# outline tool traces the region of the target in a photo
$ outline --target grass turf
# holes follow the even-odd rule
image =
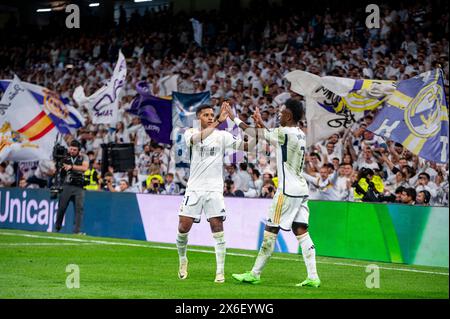
[[[189,278],[183,281],[177,279],[178,263],[177,252],[174,245],[127,240],[60,234],[39,233],[0,229],[0,298],[145,298],[152,299],[205,298],[292,299],[315,298],[449,298],[449,284],[448,269],[444,268],[391,264],[336,258],[318,257],[318,271],[322,281],[321,288],[295,287],[295,284],[306,278],[306,270],[301,256],[275,253],[263,272],[261,285],[240,284],[231,278],[231,273],[240,273],[251,269],[257,252],[232,249],[227,249],[226,266],[226,284],[214,284],[215,264],[215,256],[211,247],[188,247],[189,269]],[[365,284],[368,273],[364,270],[367,264],[377,264],[380,268],[380,288],[367,289]],[[80,270],[80,289],[70,289],[66,288],[66,267],[70,264],[77,264]],[[404,270],[419,270],[433,273],[416,272]],[[64,238],[75,239],[75,241],[60,240]]]

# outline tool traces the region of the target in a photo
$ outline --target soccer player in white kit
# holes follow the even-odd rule
[[[200,106],[196,112],[197,117],[200,122],[201,130],[194,128],[188,129],[184,135],[186,143],[190,150],[191,159],[190,168],[190,174],[184,198],[179,211],[179,221],[177,239],[177,247],[180,261],[178,275],[180,279],[186,279],[188,275],[188,260],[186,255],[188,238],[188,234],[194,222],[200,222],[202,210],[209,222],[215,243],[216,265],[217,263],[215,282],[222,284],[225,280],[224,271],[225,255],[226,251],[223,227],[223,222],[226,216],[223,193],[223,161],[225,149],[239,149],[249,146],[228,132],[216,129],[219,124],[227,119],[229,106],[225,101],[222,106],[218,120],[214,121],[214,109],[208,105]]]
[[[299,242],[306,267],[308,278],[295,286],[302,286],[319,287],[321,283],[317,273],[315,255],[315,248],[308,232],[309,209],[307,204],[308,192],[308,185],[303,175],[306,147],[306,138],[304,133],[298,126],[299,121],[303,118],[304,112],[300,102],[289,98],[280,109],[280,127],[270,130],[265,127],[258,109],[253,116],[258,127],[264,128],[264,138],[270,143],[276,147],[278,181],[278,188],[272,203],[266,225],[262,244],[252,270],[242,274],[232,274],[233,278],[241,282],[257,284],[261,282],[260,275],[265,265],[273,252],[278,232],[282,229],[287,231],[292,229]],[[249,127],[237,119],[233,119],[240,128],[245,130]]]

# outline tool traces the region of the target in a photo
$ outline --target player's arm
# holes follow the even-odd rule
[[[224,102],[226,111],[227,111],[228,115],[232,121],[236,123],[241,130],[245,132],[245,134],[249,137],[248,141],[242,142],[238,148],[239,150],[243,150],[247,152],[254,149],[258,142],[258,128],[265,128],[264,124],[262,122],[262,118],[261,120],[262,126],[252,127],[247,124],[239,119],[235,117],[235,116],[232,111],[230,105],[226,102]],[[259,110],[257,109],[258,114],[259,114]],[[256,119],[255,122],[256,124]]]
[[[211,135],[214,130],[222,123],[225,121],[228,116],[228,113],[223,103],[222,105],[220,114],[218,118],[212,125],[205,129],[204,129],[199,132],[192,135],[189,140],[190,145],[194,145],[200,143],[210,135]]]
[[[255,112],[252,116],[255,122],[256,127],[252,127],[235,117],[229,105],[227,105],[228,114],[231,119],[249,136],[255,138],[255,140],[251,142],[256,144],[258,143],[258,138],[261,136],[271,144],[276,146],[278,144],[283,142],[283,136],[279,136],[279,130],[277,129],[270,130],[265,126],[258,108],[256,108]],[[252,150],[253,144],[248,143],[247,148]]]

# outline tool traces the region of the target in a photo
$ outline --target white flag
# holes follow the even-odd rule
[[[307,72],[299,71],[294,71],[287,74],[285,77],[291,84],[290,89],[296,93],[304,96],[306,101],[307,136],[307,146],[312,145],[322,140],[349,127],[363,116],[363,112],[354,112],[344,104],[343,98],[326,87],[322,78],[316,75]],[[334,78],[328,77],[328,80],[342,93],[344,86],[349,87],[348,80],[355,81],[350,79],[343,79],[343,81],[339,81],[340,78]]]
[[[180,77],[176,74],[177,75],[169,75],[165,76],[158,80],[159,91],[158,95],[159,97],[163,97],[172,95],[172,92],[177,91],[178,91],[178,77]]]
[[[189,19],[192,23],[194,34],[194,39],[197,44],[201,47],[202,45],[202,24],[197,20],[193,18]]]
[[[113,75],[109,82],[89,97],[86,97],[82,86],[77,87],[73,93],[73,97],[76,103],[81,106],[86,105],[93,123],[94,124],[113,124],[117,122],[119,97],[121,91],[125,84],[127,71],[126,66],[126,61],[121,51],[119,51],[119,57],[114,69]]]

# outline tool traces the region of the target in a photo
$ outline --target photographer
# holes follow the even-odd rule
[[[375,175],[373,170],[368,168],[362,168],[358,175],[358,180],[353,183],[351,187],[354,187],[354,197],[355,201],[372,202],[377,202],[384,201],[383,190],[384,192],[384,186],[381,178],[377,175]]]
[[[101,177],[99,180],[100,185],[100,189],[104,191],[114,192],[116,187],[114,180],[114,178],[113,173],[109,172],[106,172],[103,179]]]
[[[275,195],[276,189],[272,180],[267,182],[266,181],[262,188],[260,197],[265,198],[273,198]]]
[[[162,185],[163,181],[159,178],[155,176],[151,178],[149,184],[147,181],[147,188],[145,191],[145,193],[154,194],[160,194],[164,192],[165,190]]]
[[[80,150],[81,146],[78,141],[74,140],[70,144],[67,156],[62,161],[62,165],[61,178],[63,182],[62,189],[59,200],[59,205],[55,227],[56,231],[60,232],[66,210],[70,201],[74,201],[75,211],[75,220],[74,233],[79,234],[82,222],[84,207],[84,193],[83,189],[84,183],[84,173],[89,167],[88,159],[84,156],[80,155]]]

